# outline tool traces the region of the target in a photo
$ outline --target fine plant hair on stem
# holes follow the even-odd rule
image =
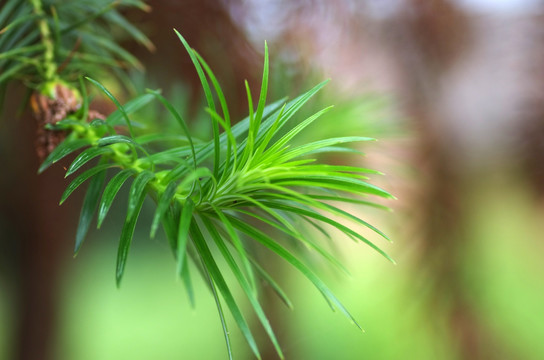
[[[379,246],[353,229],[352,225],[367,227],[379,237],[389,240],[385,234],[364,220],[330,203],[348,203],[352,206],[375,206],[373,198],[394,198],[388,192],[369,183],[366,175],[379,172],[355,166],[319,164],[317,154],[350,151],[349,144],[370,141],[374,139],[357,136],[323,139],[297,145],[291,141],[333,107],[327,107],[302,120],[289,130],[288,123],[307,102],[326,85],[326,80],[290,101],[283,99],[267,104],[269,73],[268,45],[264,44],[264,64],[260,91],[255,108],[247,81],[248,116],[232,126],[226,98],[213,72],[204,59],[191,47],[180,33],[174,31],[190,57],[201,82],[207,104],[206,111],[212,124],[212,138],[206,141],[195,139],[180,111],[155,89],[135,97],[123,104],[94,75],[122,61],[138,66],[137,60],[100,32],[77,32],[101,18],[121,26],[136,39],[150,47],[144,36],[114,10],[118,2],[107,4],[97,13],[90,13],[70,23],[63,23],[67,8],[58,5],[58,10],[47,12],[40,0],[24,3],[19,0],[8,0],[6,7],[0,12],[0,26],[10,19],[2,31],[10,39],[21,40],[15,30],[24,23],[12,14],[26,14],[32,23],[37,21],[40,26],[29,33],[31,38],[41,39],[36,44],[15,48],[0,56],[0,68],[7,71],[0,78],[0,87],[15,78],[24,78],[42,95],[57,99],[59,87],[69,88],[80,105],[64,111],[61,118],[47,123],[47,131],[65,133],[65,139],[55,146],[39,167],[39,173],[71,154],[76,156],[66,170],[66,177],[73,178],[61,197],[61,204],[85,182],[89,182],[81,209],[74,250],[74,256],[80,251],[96,213],[98,228],[102,225],[122,187],[128,187],[128,203],[119,241],[115,274],[116,284],[120,286],[124,275],[134,233],[146,198],[150,197],[156,204],[149,235],[153,238],[161,225],[175,260],[175,272],[181,279],[193,304],[192,271],[197,271],[209,288],[216,303],[225,336],[229,358],[233,358],[224,310],[228,309],[255,356],[261,358],[258,346],[246,317],[233,294],[232,286],[238,284],[281,359],[285,358],[259,299],[259,282],[267,283],[287,306],[292,304],[280,285],[257,260],[255,248],[275,254],[296,269],[316,287],[333,310],[339,310],[360,329],[354,318],[308,264],[306,255],[316,255],[341,269],[343,265],[309,234],[312,228],[326,234],[334,230],[357,242],[365,243],[387,259],[394,262]],[[148,133],[154,119],[141,119],[136,127],[132,115],[154,102],[160,103],[180,127],[174,143],[171,135]],[[118,109],[107,117],[92,116],[86,89],[88,85],[108,98]],[[84,38],[82,49],[66,48],[65,43],[57,40],[75,35]],[[99,47],[106,49],[100,71],[93,64],[100,56]],[[77,84],[67,84],[71,78],[82,79],[81,66],[89,77]],[[282,235],[276,239],[271,237],[270,230]],[[126,1],[130,5],[142,6],[139,1]],[[28,61],[21,61],[19,54],[28,57]],[[0,37],[0,50],[5,50],[3,41]],[[122,70],[117,79],[124,79]]]

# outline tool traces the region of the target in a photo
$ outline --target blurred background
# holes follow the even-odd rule
[[[386,204],[395,211],[364,210],[359,215],[387,233],[395,241],[392,245],[372,239],[398,261],[395,267],[369,248],[340,236],[334,238],[338,255],[352,274],[344,277],[324,268],[322,276],[367,332],[361,333],[340,314],[332,313],[323,298],[305,279],[283,263],[270,259],[274,272],[294,300],[294,312],[265,292],[264,302],[287,359],[544,359],[544,241],[544,4],[538,0],[185,0],[150,0],[151,12],[126,14],[152,39],[157,49],[152,54],[134,44],[126,44],[146,66],[146,73],[132,74],[136,88],[161,87],[169,99],[179,105],[198,131],[207,131],[201,119],[202,93],[192,65],[171,29],[176,27],[212,66],[226,93],[235,119],[244,117],[247,107],[243,82],[246,78],[255,91],[259,86],[265,39],[271,52],[271,100],[294,96],[326,78],[333,79],[306,111],[310,112],[334,103],[337,108],[305,135],[307,140],[327,136],[357,135],[377,137],[379,141],[364,146],[365,158],[349,155],[325,160],[374,168],[387,174],[371,180],[399,198]],[[111,217],[103,230],[91,233],[77,259],[72,258],[72,247],[82,195],[72,197],[62,208],[57,205],[65,185],[62,164],[37,177],[38,162],[33,148],[35,127],[27,113],[17,118],[16,107],[8,109],[0,123],[0,154],[3,164],[0,188],[0,359],[165,359],[226,359],[224,340],[214,303],[205,286],[197,285],[195,309],[190,307],[164,238],[148,240],[149,216],[141,216],[121,290],[114,286],[114,265],[126,196],[116,202],[120,215]],[[252,354],[232,322],[235,357],[249,360]],[[259,338],[265,360],[278,358],[263,333]],[[16,87],[10,91],[7,103],[22,96]]]

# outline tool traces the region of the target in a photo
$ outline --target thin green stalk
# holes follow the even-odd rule
[[[55,50],[54,46],[54,42],[50,28],[45,16],[42,6],[41,0],[30,0],[31,4],[32,4],[34,9],[34,13],[38,16],[38,26],[40,31],[41,37],[42,42],[44,47],[44,56],[43,60],[44,78],[45,82],[47,82],[55,80],[57,76],[57,65],[54,60],[54,54]]]

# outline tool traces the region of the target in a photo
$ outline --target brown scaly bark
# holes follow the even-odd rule
[[[68,115],[78,110],[80,106],[80,102],[74,91],[60,84],[55,86],[53,98],[38,92],[33,93],[30,100],[30,103],[37,126],[36,144],[35,145],[38,158],[42,161],[63,141],[66,136],[65,131],[48,130],[45,125],[53,125],[62,120]]]
[[[34,118],[37,125],[35,147],[40,163],[66,138],[66,132],[61,130],[49,130],[46,125],[53,125],[62,120],[72,113],[76,112],[81,106],[80,98],[76,91],[60,84],[56,84],[55,89],[54,98],[38,92],[33,93],[30,99],[30,103]],[[105,116],[98,111],[94,110],[89,110],[87,120],[100,119],[104,120]]]

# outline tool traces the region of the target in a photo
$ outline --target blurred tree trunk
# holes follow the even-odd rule
[[[57,166],[38,176],[37,171],[39,162],[35,147],[37,132],[36,123],[28,113],[22,117],[16,117],[13,105],[18,106],[21,98],[19,91],[14,91],[5,101],[6,110],[1,123],[2,144],[0,151],[3,162],[3,174],[0,178],[0,213],[5,222],[4,234],[0,237],[13,257],[5,259],[13,287],[15,311],[14,316],[16,336],[13,340],[13,359],[26,360],[45,359],[54,359],[54,347],[56,338],[57,312],[57,299],[61,266],[72,248],[66,234],[74,228],[65,224],[74,224],[74,216],[78,212],[70,205],[59,207],[58,202],[64,186],[64,179],[62,168]]]
[[[541,14],[533,19],[536,27],[536,31],[538,35],[528,40],[532,42],[530,68],[525,69],[527,77],[528,89],[528,93],[527,100],[523,108],[521,117],[520,142],[521,153],[520,160],[523,169],[523,173],[527,174],[529,183],[535,193],[537,200],[544,205],[544,70],[542,66],[544,59],[544,14],[544,5],[541,5]]]
[[[412,199],[411,204],[421,204],[420,212],[423,240],[421,257],[425,260],[434,282],[434,300],[439,310],[447,303],[451,336],[461,359],[491,359],[495,353],[489,350],[491,340],[482,325],[470,300],[469,290],[463,280],[464,268],[464,255],[467,244],[465,229],[466,219],[464,215],[464,173],[463,164],[454,151],[457,145],[444,126],[443,110],[438,104],[443,92],[441,81],[469,47],[470,31],[470,22],[467,16],[448,0],[409,0],[406,9],[389,23],[394,40],[393,45],[397,53],[404,80],[402,95],[406,100],[406,110],[419,132],[418,164],[421,168],[421,199]]]

